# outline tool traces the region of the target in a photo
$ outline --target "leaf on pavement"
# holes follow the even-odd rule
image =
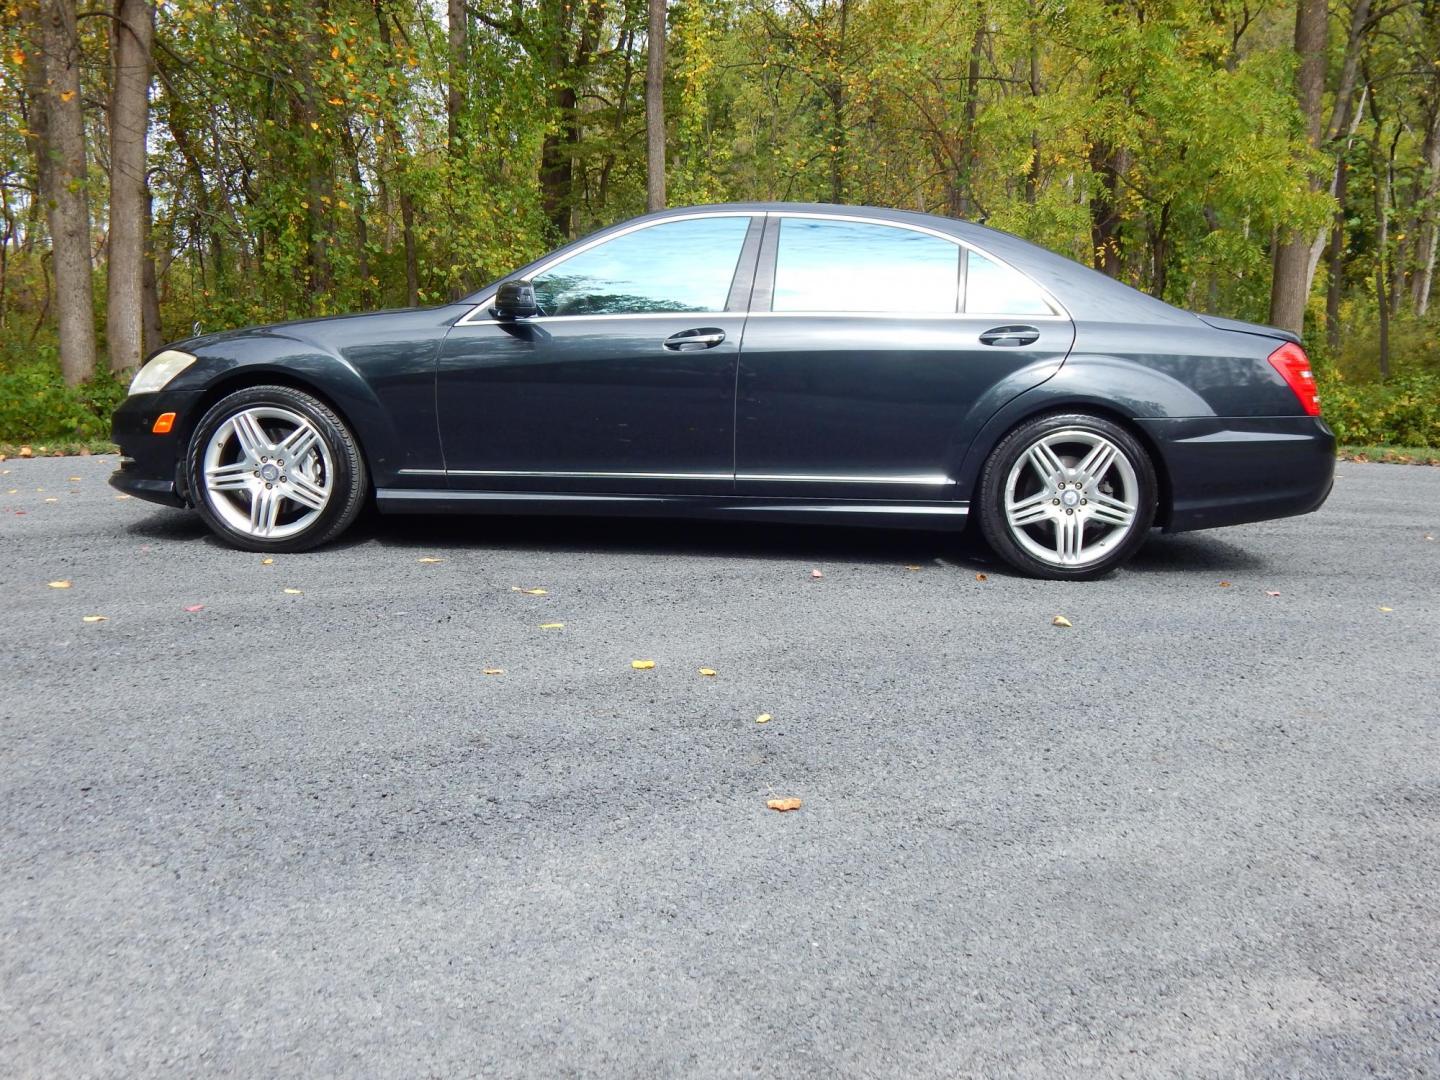
[[[290,595],[302,595],[303,591],[296,588],[285,588],[283,593]]]
[[[416,561],[421,564],[437,564],[445,561],[441,558],[435,557],[421,557]]]
[[[189,613],[195,613],[204,610],[204,604],[196,604],[194,605],[185,606],[184,610]]]
[[[1380,606],[1379,611],[1387,613],[1393,612],[1393,608],[1388,606]]]
[[[639,670],[646,670],[655,668],[655,661],[646,659],[637,659],[632,661],[632,669]]]
[[[503,668],[484,668],[482,674],[489,676],[496,676],[506,674]]]
[[[82,621],[86,623],[96,623],[108,621],[108,617],[98,614],[84,615]]]
[[[25,446],[21,446],[17,456],[21,458],[32,458],[34,455],[33,449],[27,445]]]
[[[512,586],[510,591],[522,593],[526,595],[539,596],[548,595],[548,591],[543,588],[524,588],[516,586]]]
[[[56,580],[48,583],[50,588],[59,589],[68,589],[72,587],[72,582],[69,580]]]
[[[819,569],[812,569],[810,576],[813,579],[820,579],[824,577],[823,572]]]
[[[540,624],[539,628],[547,630],[556,630],[563,629],[565,625],[563,622],[549,622],[551,623]]]
[[[68,478],[68,482],[79,482],[83,479],[78,476],[72,476]]]
[[[771,714],[765,713],[761,713],[755,719],[755,723],[760,724],[770,723],[773,718]]]
[[[919,565],[911,564],[907,564],[904,568],[908,571],[914,572],[922,570],[922,567]]]
[[[1218,583],[1220,588],[1228,588],[1232,587],[1232,582],[1227,580],[1223,580]]]
[[[717,674],[717,670],[710,668],[700,668],[698,673],[702,676],[707,677],[715,677]]]
[[[988,575],[984,573],[977,573],[975,576],[975,580],[978,582],[983,582],[988,581]]]
[[[130,495],[121,493],[114,496],[115,500],[124,500],[132,498]]]
[[[1270,590],[1265,590],[1265,595],[1268,597],[1278,597],[1282,594],[1278,591]]]
[[[1052,620],[1052,625],[1059,627],[1072,627],[1072,624],[1065,616],[1057,614]]]
[[[266,566],[273,565],[275,559],[267,557],[261,560],[261,564]]]
[[[802,801],[798,798],[790,797],[788,798],[781,798],[771,799],[767,801],[767,808],[780,812],[787,812],[797,810],[802,806]]]

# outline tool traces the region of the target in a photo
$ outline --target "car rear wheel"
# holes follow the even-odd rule
[[[344,423],[327,405],[310,395],[286,386],[256,386],[232,393],[214,405],[195,428],[187,455],[187,477],[192,500],[212,531],[234,546],[251,551],[295,552],[311,549],[333,539],[352,523],[366,500],[366,471],[357,442]]]
[[[987,461],[980,480],[980,520],[985,537],[997,554],[1017,569],[1031,576],[1055,579],[1089,579],[1105,575],[1129,559],[1143,543],[1155,518],[1157,487],[1154,466],[1142,445],[1124,428],[1106,418],[1085,414],[1043,416],[1022,424],[1000,441]]]

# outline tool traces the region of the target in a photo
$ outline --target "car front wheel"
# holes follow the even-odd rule
[[[358,444],[346,425],[326,404],[308,394],[286,386],[258,386],[236,391],[215,404],[202,418],[192,435],[187,458],[187,475],[192,500],[211,529],[231,545],[250,551],[296,552],[311,549],[333,539],[352,523],[364,504],[367,477]]]
[[[1040,416],[1015,428],[997,445],[987,461],[980,479],[980,514],[982,531],[995,552],[1018,570],[1032,576],[1054,579],[1089,579],[1105,575],[1129,559],[1143,543],[1155,517],[1158,485],[1150,456],[1130,432],[1110,420],[1086,414]]]

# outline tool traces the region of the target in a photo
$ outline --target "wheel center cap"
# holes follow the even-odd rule
[[[1081,497],[1079,491],[1072,489],[1067,489],[1061,496],[1061,502],[1068,508],[1075,508],[1079,503]]]
[[[261,467],[260,472],[262,479],[269,483],[275,482],[280,477],[280,471],[276,465],[267,463]]]

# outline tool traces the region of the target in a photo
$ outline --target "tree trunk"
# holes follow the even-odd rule
[[[646,83],[647,180],[647,211],[656,211],[664,208],[666,204],[664,87],[666,16],[666,0],[648,0],[649,23],[648,28]]]
[[[112,75],[109,113],[110,187],[107,286],[107,343],[110,371],[119,373],[139,367],[144,351],[144,288],[148,99],[154,26],[151,0],[114,0],[114,18],[111,24]]]
[[[160,314],[159,288],[154,247],[153,200],[148,185],[144,193],[144,246],[142,276],[142,354],[147,355],[163,345],[163,332]]]
[[[461,149],[461,122],[468,96],[469,47],[468,42],[468,18],[465,0],[448,0],[447,15],[448,71],[447,102],[447,126],[448,152],[452,161],[458,157]]]
[[[419,306],[418,261],[414,229],[414,210],[410,190],[408,154],[400,128],[398,91],[392,87],[388,95],[388,108],[382,124],[393,152],[398,174],[395,186],[401,214],[405,264],[407,307]],[[379,35],[384,51],[386,69],[392,72],[396,70],[394,45],[383,0],[372,0]]]
[[[1437,220],[1436,200],[1440,197],[1440,99],[1434,102],[1435,111],[1427,130],[1422,154],[1427,175],[1421,223],[1416,244],[1416,270],[1412,283],[1412,302],[1416,314],[1422,318],[1426,315],[1433,282],[1437,250],[1437,241],[1440,237],[1440,224]]]
[[[1382,173],[1382,157],[1380,143],[1381,123],[1377,112],[1375,119],[1376,128],[1372,146],[1374,183],[1374,208],[1376,223],[1374,266],[1374,277],[1379,318],[1379,371],[1382,379],[1388,378],[1390,371],[1389,327],[1390,311],[1387,294],[1388,220],[1388,191],[1386,178]]]
[[[32,10],[38,18],[38,73],[34,117],[38,148],[37,163],[51,238],[61,370],[67,385],[77,385],[95,375],[96,353],[84,121],[80,91],[80,50],[76,30],[76,0],[40,0]]]
[[[1119,236],[1122,220],[1117,198],[1120,178],[1129,168],[1129,155],[1127,151],[1097,144],[1091,149],[1091,167],[1099,182],[1099,187],[1090,200],[1092,247],[1092,258],[1094,267],[1113,278],[1118,278],[1121,271]]]
[[[1321,113],[1325,70],[1325,55],[1328,38],[1328,13],[1325,0],[1298,0],[1294,44],[1300,62],[1297,83],[1297,102],[1305,123],[1306,138],[1313,148],[1320,145],[1322,121]],[[1310,241],[1305,237],[1290,235],[1279,237],[1273,256],[1271,304],[1269,319],[1272,324],[1299,333],[1303,331],[1310,267]],[[1316,191],[1316,183],[1312,178],[1311,189]]]

